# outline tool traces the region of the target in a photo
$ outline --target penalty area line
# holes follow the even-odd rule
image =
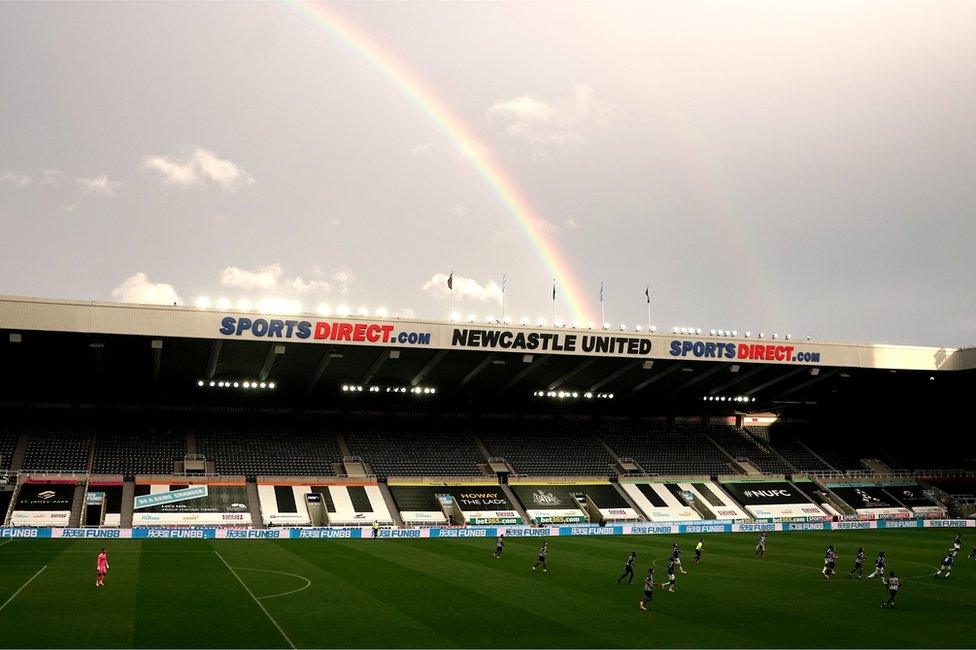
[[[241,584],[245,590],[264,613],[292,649],[298,648],[287,635],[280,625],[271,615],[260,600],[254,594],[251,590],[234,569],[227,562],[218,551],[214,550],[214,553]]]
[[[11,602],[15,599],[18,594],[22,591],[42,572],[46,569],[47,565],[44,565],[34,574],[16,591],[0,606],[0,610],[2,610]]]

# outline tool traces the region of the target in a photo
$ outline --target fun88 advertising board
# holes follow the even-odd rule
[[[802,349],[793,344],[785,343],[725,342],[675,339],[669,342],[668,353],[671,357],[726,360],[794,363],[821,363],[821,353]]]

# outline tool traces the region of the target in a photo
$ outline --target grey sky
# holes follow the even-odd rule
[[[976,2],[848,2],[680,3],[370,3],[334,5],[337,10],[424,80],[475,132],[538,210],[584,286],[595,315],[600,281],[607,283],[607,318],[615,323],[644,322],[643,288],[651,283],[655,324],[785,332],[834,339],[954,345],[976,343],[976,182],[976,38]],[[298,300],[310,311],[321,303],[444,318],[451,302],[438,291],[422,289],[438,272],[474,279],[457,312],[501,315],[489,283],[508,273],[507,314],[551,318],[550,273],[496,197],[436,126],[368,63],[296,7],[283,4],[1,3],[0,13],[0,293],[91,299],[170,297],[166,283],[189,305],[199,296],[257,300],[271,296]],[[560,295],[559,316],[572,319]]]

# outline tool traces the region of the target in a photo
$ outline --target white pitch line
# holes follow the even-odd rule
[[[261,602],[237,573],[221,555],[218,551],[214,550],[214,554],[223,562],[228,569],[240,583],[255,602],[273,624],[292,649],[297,649],[297,647],[290,639],[276,620],[271,615]]]
[[[304,581],[306,583],[303,587],[282,593],[259,597],[257,598],[260,600],[285,596],[301,592],[311,586],[311,581],[305,577],[297,574],[282,571],[263,569],[240,567],[236,567],[236,570],[258,571],[260,572],[280,574],[297,578]]]
[[[44,565],[15,592],[0,606],[0,610],[2,610],[24,589],[42,572],[46,569],[47,565]]]
[[[6,540],[2,542],[0,542],[0,546],[6,545],[7,544],[13,541],[13,539],[15,538],[11,537]]]

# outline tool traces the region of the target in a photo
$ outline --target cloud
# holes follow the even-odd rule
[[[220,274],[220,284],[225,287],[292,296],[301,296],[330,293],[336,287],[342,294],[348,293],[348,285],[355,277],[349,269],[342,269],[333,273],[333,278],[340,286],[335,287],[331,282],[321,279],[306,279],[301,276],[285,277],[281,264],[275,263],[250,269],[246,269],[235,266],[225,267]],[[313,275],[321,274],[321,269],[317,265],[312,268]]]
[[[573,218],[569,218],[566,223],[569,228],[575,230],[579,229],[578,223]]]
[[[117,189],[121,186],[121,182],[109,180],[107,176],[101,176],[92,178],[84,177],[77,178],[76,181],[83,192],[87,194],[97,194],[102,196],[113,197]]]
[[[451,214],[455,217],[459,219],[464,219],[467,215],[467,211],[465,206],[461,204],[453,204],[449,209]]]
[[[149,155],[144,157],[141,164],[142,168],[155,171],[162,175],[166,183],[180,187],[202,187],[209,183],[218,187],[226,193],[238,192],[244,186],[253,185],[255,181],[244,169],[232,161],[220,158],[212,152],[198,147],[189,159],[179,160],[171,156]]]
[[[410,149],[409,154],[412,156],[419,156],[428,152],[434,147],[431,143],[424,142],[416,145]]]
[[[11,185],[15,187],[23,187],[31,183],[32,179],[31,176],[19,174],[15,172],[7,170],[0,171],[0,184],[4,184]]]
[[[332,277],[338,286],[337,286],[339,293],[343,295],[348,294],[349,286],[355,281],[356,277],[352,270],[347,267],[341,267],[333,271]]]
[[[111,297],[118,302],[148,304],[181,305],[184,303],[171,284],[151,282],[145,273],[138,272],[128,278],[112,291]]]
[[[279,280],[283,272],[280,264],[271,264],[250,270],[243,269],[236,266],[228,266],[221,271],[220,284],[224,286],[247,289],[273,290],[277,288]]]
[[[471,299],[483,302],[493,302],[501,305],[502,293],[500,285],[493,281],[483,284],[474,279],[461,276],[455,274],[453,280],[455,297]],[[449,297],[452,292],[447,286],[448,274],[438,273],[422,286],[423,291],[438,297]]]
[[[64,179],[64,175],[62,171],[51,169],[45,169],[42,173],[41,184],[56,187],[60,187]]]
[[[543,231],[549,233],[555,233],[561,230],[560,226],[541,217],[535,220],[536,225]]]
[[[585,130],[592,125],[603,126],[609,122],[614,110],[612,105],[595,98],[593,89],[586,84],[576,83],[571,99],[551,103],[526,95],[497,102],[488,109],[488,117],[507,122],[506,130],[512,136],[526,139],[537,149],[543,145],[574,143],[582,143]]]

